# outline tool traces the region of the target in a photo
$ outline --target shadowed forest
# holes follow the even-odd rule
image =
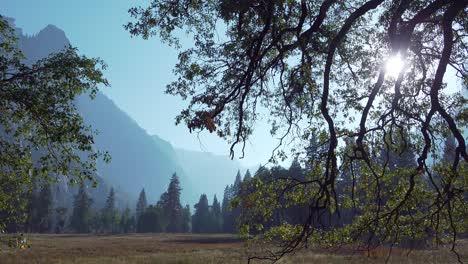
[[[349,1],[223,0],[148,0],[141,3],[115,3],[100,20],[109,22],[116,13],[122,21],[99,38],[83,38],[83,33],[98,33],[98,27],[86,28],[84,22],[70,31],[66,13],[77,7],[63,3],[55,21],[63,22],[68,31],[51,24],[31,33],[48,16],[46,8],[30,16],[30,3],[8,1],[0,6],[0,263],[393,263],[468,263],[468,128],[468,0],[353,0]],[[113,34],[115,45],[99,49],[107,34]],[[155,95],[154,102],[146,106],[137,100]],[[88,3],[75,4],[93,13]],[[173,123],[162,120],[169,114]],[[55,8],[45,0],[43,7]],[[151,72],[157,64],[161,72]],[[84,53],[76,43],[85,45]],[[160,69],[172,68],[171,74]]]

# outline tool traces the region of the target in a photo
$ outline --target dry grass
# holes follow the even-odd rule
[[[7,249],[3,248],[0,252],[0,264],[17,263],[67,263],[110,264],[137,263],[141,264],[158,263],[169,263],[176,264],[193,263],[197,264],[212,263],[230,264],[235,263],[246,263],[247,255],[243,242],[231,235],[215,235],[149,234],[145,235],[134,234],[130,235],[102,236],[76,235],[29,235],[32,247],[28,249]],[[283,259],[280,263],[315,263],[319,264],[326,263],[384,263],[387,255],[387,249],[377,249],[371,252],[371,257],[366,257],[364,252],[353,252],[322,250],[302,251]],[[391,257],[389,263],[456,263],[456,257],[446,249],[430,251],[413,251],[407,258],[407,252],[400,249],[394,249],[394,253]],[[468,262],[468,244],[466,240],[460,245],[463,261]]]

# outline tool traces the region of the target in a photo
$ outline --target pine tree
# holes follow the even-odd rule
[[[44,183],[41,189],[37,198],[38,199],[37,204],[37,223],[38,229],[37,231],[41,233],[50,231],[52,223],[51,219],[53,206],[52,203],[52,194],[50,184]]]
[[[144,188],[143,188],[140,193],[137,204],[136,205],[136,213],[135,218],[136,216],[136,221],[138,221],[138,219],[144,212],[148,205],[147,204],[146,194]]]
[[[250,180],[252,177],[250,172],[249,169],[248,169],[245,174],[244,177],[244,182]]]
[[[116,232],[116,228],[118,223],[118,211],[116,210],[115,203],[115,193],[113,188],[111,188],[104,207],[102,211],[102,221],[104,230],[108,232]]]
[[[232,189],[228,184],[225,188],[224,193],[222,204],[222,216],[223,222],[222,224],[223,228],[223,232],[227,233],[231,233],[233,232],[232,228],[233,224],[232,217],[232,212],[230,209],[231,193],[231,189]]]
[[[120,231],[123,233],[128,233],[134,231],[135,225],[135,219],[132,215],[131,217],[131,212],[129,208],[128,207],[122,212],[120,222]]]
[[[194,215],[192,219],[192,229],[193,233],[209,233],[210,225],[210,216],[208,200],[206,195],[202,194],[200,197],[199,201],[195,206],[195,211]]]
[[[233,187],[233,196],[235,197],[239,191],[241,187],[242,182],[242,178],[240,172],[240,170],[238,170]]]
[[[308,207],[306,206],[299,205],[295,205],[287,208],[286,209],[286,215],[287,219],[290,224],[299,224],[306,219],[308,211]],[[297,155],[293,160],[287,172],[287,177],[290,178],[294,179],[298,181],[304,181],[305,179],[304,173],[298,158]]]
[[[301,180],[301,181],[305,179],[304,176],[303,170],[300,164],[298,157],[296,156],[293,160],[290,166],[288,171],[289,177],[297,180]]]
[[[239,170],[238,172],[233,186],[231,195],[232,199],[239,196],[241,193],[242,180],[241,175]],[[231,233],[235,233],[236,231],[236,222],[240,215],[240,213],[241,211],[239,206],[232,208],[231,217],[232,218],[230,222],[231,222]]]
[[[182,227],[181,232],[186,233],[190,232],[191,214],[190,210],[190,206],[188,204],[183,208],[182,217]]]
[[[180,202],[180,195],[181,191],[180,182],[178,176],[174,173],[169,184],[167,192],[167,200],[163,206],[164,211],[168,221],[168,225],[167,226],[166,231],[172,233],[181,232],[182,220],[182,206]]]
[[[24,194],[25,199],[27,200],[26,211],[27,217],[25,225],[25,231],[28,232],[38,232],[37,229],[37,223],[39,222],[38,217],[38,213],[37,211],[39,198],[38,200],[38,188],[37,179],[35,178],[34,177],[31,183],[31,187]]]
[[[101,211],[93,210],[92,210],[90,214],[91,214],[89,222],[90,232],[99,233],[105,232],[106,231],[106,227],[103,222],[103,216]]]
[[[315,165],[315,163],[319,161],[321,154],[320,152],[323,151],[323,147],[320,147],[319,138],[318,140],[317,132],[312,132],[309,140],[309,144],[305,149],[308,160],[307,160],[305,168],[307,172],[311,171]]]
[[[164,231],[165,225],[163,222],[164,214],[162,208],[161,208],[157,206],[150,205],[139,218],[137,224],[137,232],[142,233],[155,233]]]
[[[80,184],[80,186],[77,195],[75,195],[73,204],[74,206],[70,224],[70,226],[75,232],[80,233],[88,233],[90,230],[91,207],[92,201],[87,192],[84,182]]]
[[[221,206],[216,196],[217,195],[214,195],[212,207],[211,205],[211,213],[213,220],[213,228],[212,232],[217,233],[222,232],[222,217]]]
[[[55,209],[56,221],[55,229],[55,233],[59,234],[64,232],[66,221],[67,214],[68,208],[64,207],[59,207]]]

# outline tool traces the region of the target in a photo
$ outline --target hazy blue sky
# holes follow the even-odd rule
[[[0,14],[15,18],[17,27],[22,28],[25,34],[35,34],[47,25],[52,24],[64,30],[68,38],[74,46],[78,47],[81,53],[93,57],[100,57],[109,65],[105,73],[112,86],[104,91],[116,104],[133,118],[150,134],[156,134],[169,141],[175,146],[195,150],[200,150],[227,155],[229,151],[229,147],[227,143],[208,133],[200,134],[201,146],[196,134],[190,134],[185,126],[175,126],[174,118],[186,104],[179,98],[164,94],[165,85],[175,78],[171,71],[177,59],[177,51],[163,44],[156,38],[145,41],[139,38],[133,38],[124,30],[122,25],[129,21],[127,10],[131,7],[139,4],[145,5],[150,1],[132,0],[81,0],[77,1],[59,0],[0,0]],[[256,133],[247,147],[246,158],[241,162],[248,166],[265,162],[271,153],[272,146],[275,142],[269,134],[269,128],[265,125],[259,125]],[[190,39],[185,39],[185,43],[190,43]]]

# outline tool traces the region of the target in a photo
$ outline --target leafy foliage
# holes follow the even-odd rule
[[[235,154],[237,144],[241,144],[242,153],[257,121],[265,115],[272,125],[272,134],[280,138],[279,146],[290,141],[293,154],[302,155],[308,169],[305,180],[273,176],[264,170],[250,182],[255,189],[239,199],[233,198],[233,203],[247,209],[252,225],[245,224],[240,230],[251,235],[263,229],[258,222],[273,220],[278,208],[294,204],[309,208],[302,225],[282,224],[270,228],[262,237],[278,245],[279,250],[260,257],[275,260],[312,240],[317,243],[398,244],[410,239],[434,239],[434,243],[452,242],[454,252],[458,235],[466,230],[466,186],[468,157],[463,132],[467,124],[466,93],[448,90],[443,81],[449,66],[465,89],[468,82],[467,62],[467,0],[438,1],[376,0],[333,1],[230,1],[153,0],[147,8],[133,8],[128,11],[134,20],[125,25],[129,33],[146,38],[157,35],[164,41],[180,49],[175,33],[184,29],[194,38],[194,46],[180,52],[175,71],[177,79],[167,86],[166,92],[189,100],[189,105],[176,119],[177,123],[185,123],[191,131],[208,130],[231,142],[231,157]],[[333,215],[352,208],[360,212],[348,226],[331,228],[322,224],[325,214]],[[455,152],[450,164],[441,162],[439,142],[443,142],[449,134],[455,138]],[[395,77],[387,73],[387,63],[397,56],[403,59],[404,66]],[[287,153],[275,149],[271,162],[286,158]],[[342,179],[353,185],[338,188]],[[303,145],[317,142],[304,151]],[[398,166],[400,158],[408,164]],[[414,159],[403,153],[414,153]],[[431,165],[428,159],[430,155],[434,157]]]
[[[92,98],[102,84],[107,87],[108,83],[101,72],[106,67],[102,60],[80,56],[75,48],[70,47],[37,62],[30,66],[23,63],[23,56],[17,47],[15,33],[4,17],[0,15],[0,157],[0,210],[4,212],[0,220],[0,230],[4,229],[7,222],[24,220],[24,214],[18,213],[25,210],[27,203],[24,193],[32,191],[33,179],[53,180],[56,175],[69,176],[70,182],[75,183],[85,179],[92,180],[97,158],[101,156],[108,162],[109,158],[107,153],[97,152],[92,148],[94,131],[84,124],[83,120],[76,110],[73,99],[82,94],[89,94]]]

